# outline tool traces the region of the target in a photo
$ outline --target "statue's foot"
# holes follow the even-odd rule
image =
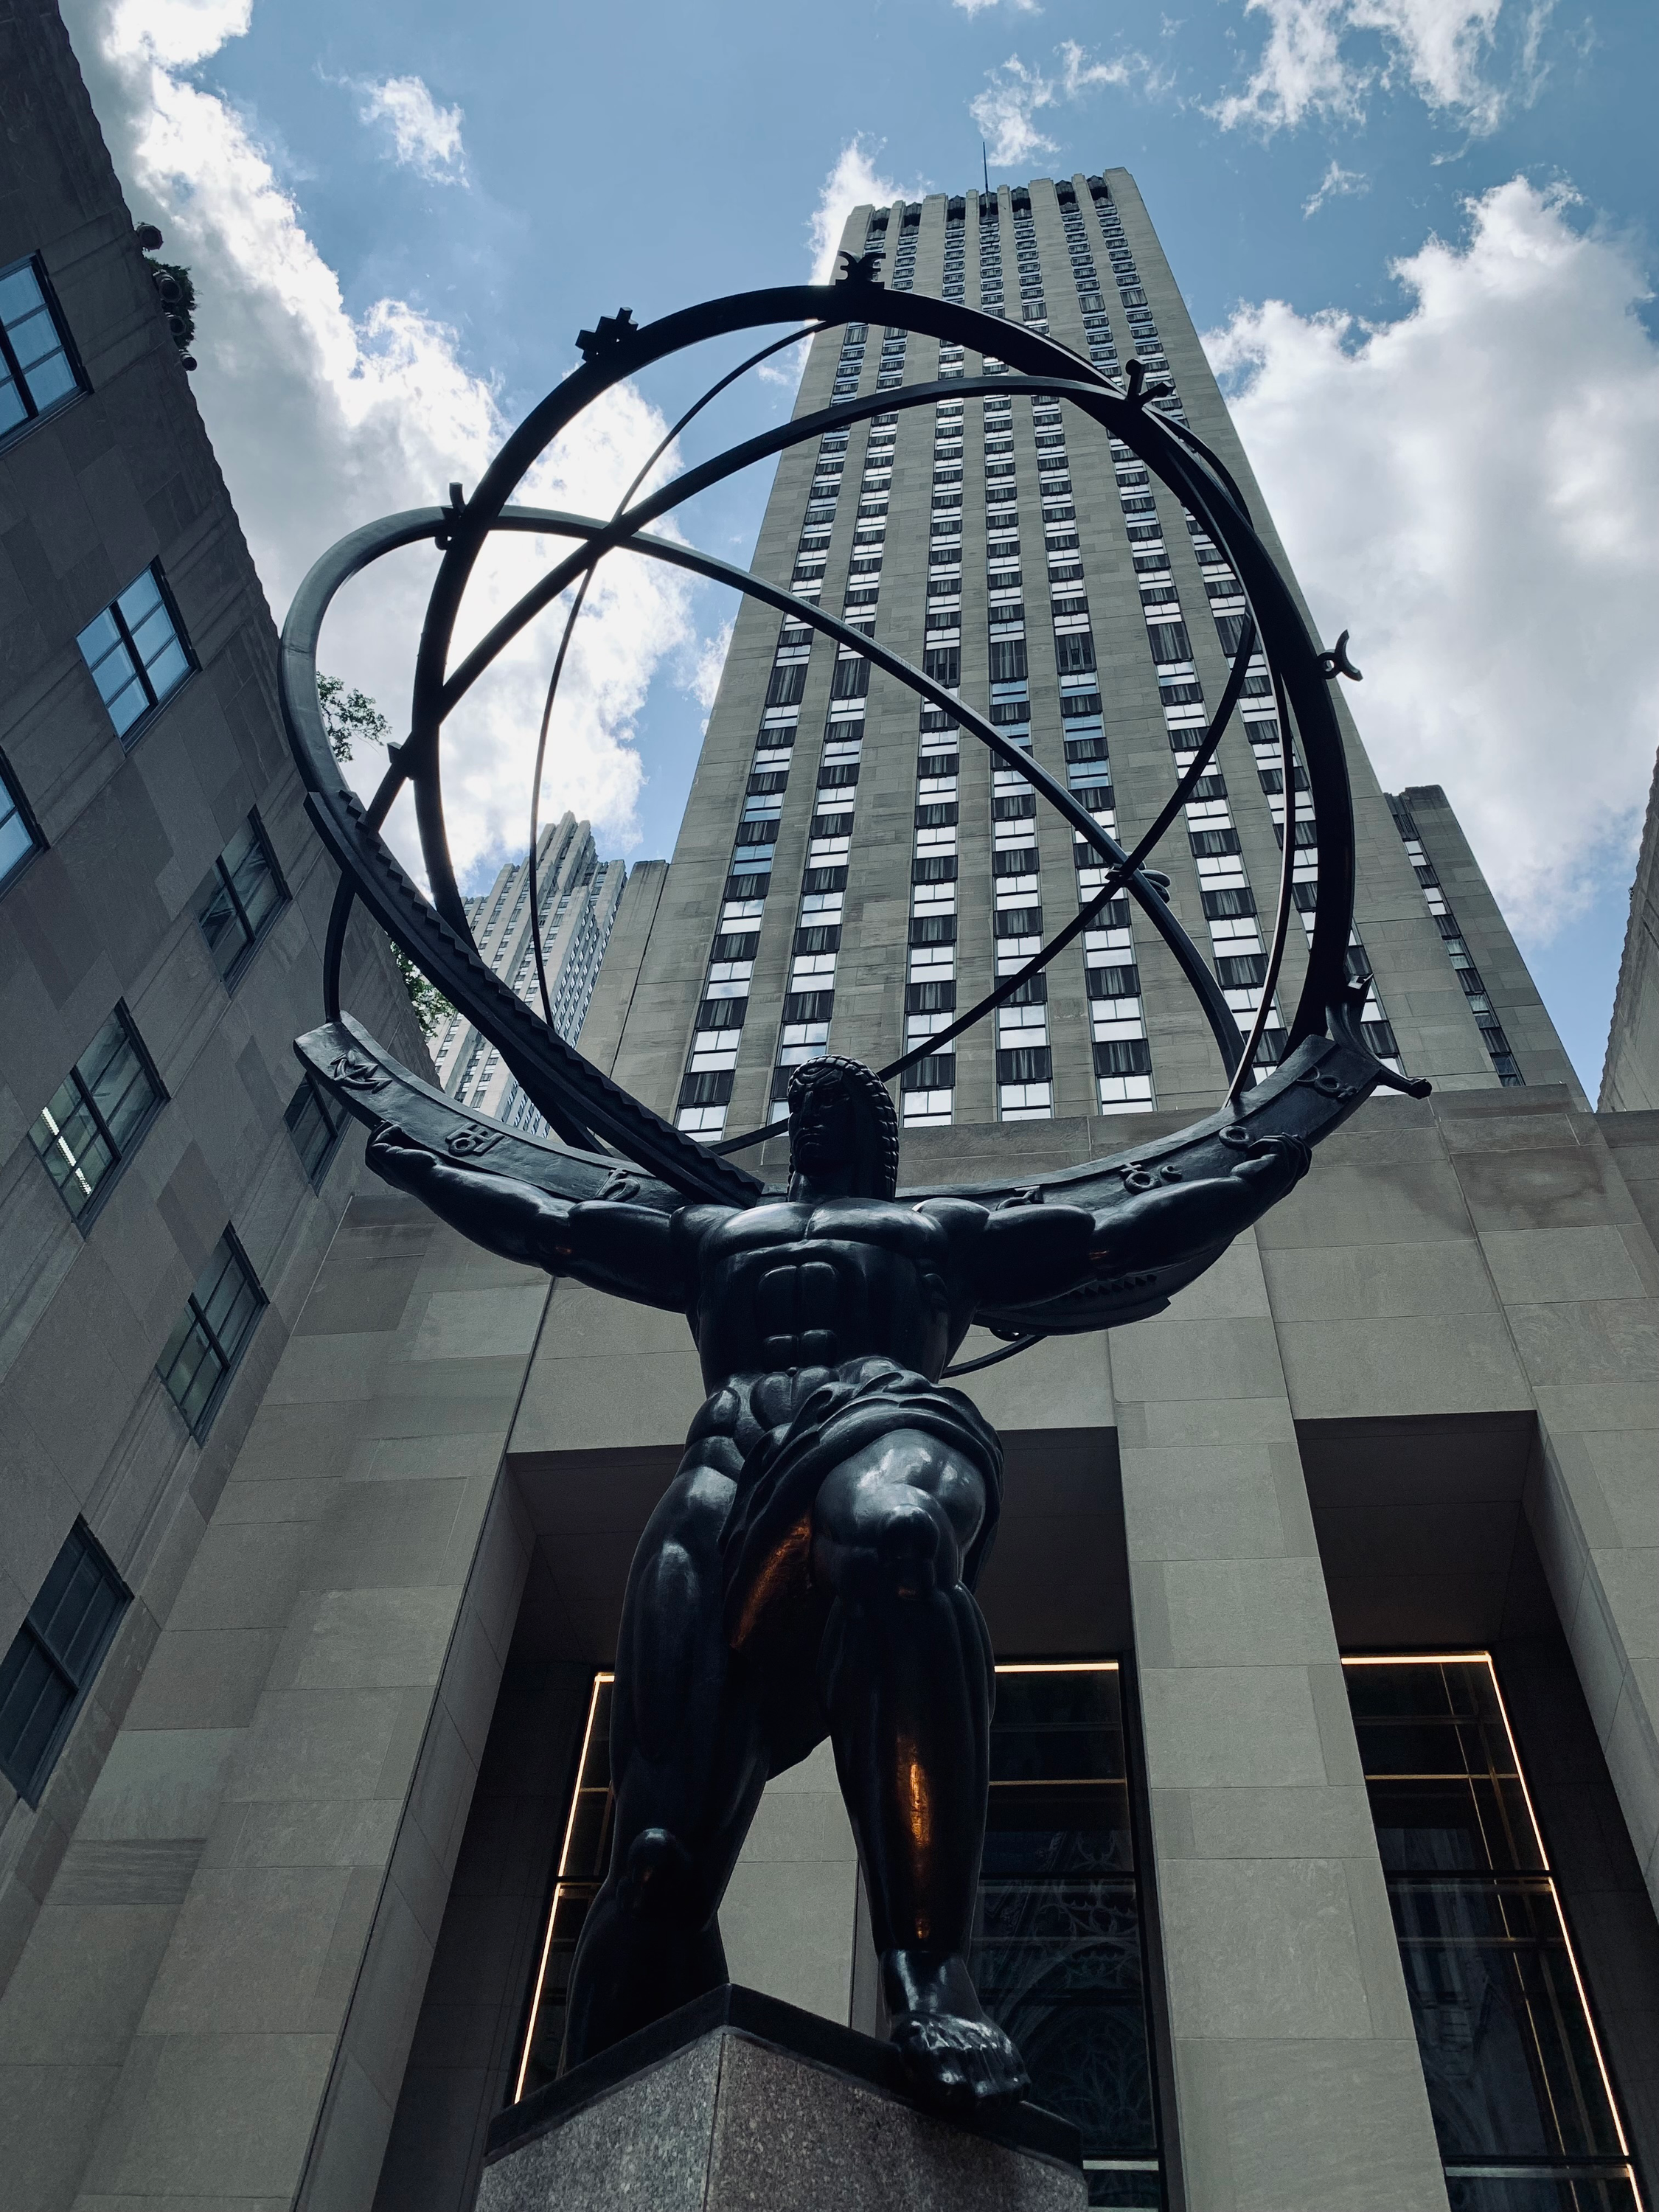
[[[890,2016],[890,2040],[899,2051],[917,2095],[947,2112],[968,2114],[1018,2101],[1029,2090],[1029,2078],[1014,2045],[985,2013],[963,1957],[897,1949],[883,1956],[883,1978]]]

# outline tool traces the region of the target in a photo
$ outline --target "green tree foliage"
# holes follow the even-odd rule
[[[360,741],[374,745],[386,746],[392,725],[370,696],[357,688],[348,689],[343,678],[319,673],[317,684],[324,726],[336,761],[347,762],[355,758],[355,745]]]
[[[144,258],[170,321],[171,332],[175,347],[182,354],[188,351],[195,335],[196,293],[191,272],[186,266],[162,262],[151,254]]]
[[[454,1011],[446,998],[399,947],[393,946],[394,956],[416,1018],[425,1036],[430,1040],[451,1018]]]
[[[391,724],[372,697],[359,689],[348,687],[341,678],[319,673],[318,690],[325,731],[337,762],[352,761],[357,743],[384,747],[388,741]],[[400,947],[392,947],[394,957],[417,1020],[426,1037],[433,1038],[454,1012],[449,1002]]]

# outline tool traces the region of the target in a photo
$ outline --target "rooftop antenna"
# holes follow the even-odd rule
[[[986,149],[986,143],[981,137],[981,146],[982,165],[984,178],[984,194],[988,198],[990,195],[988,179],[988,158]]]

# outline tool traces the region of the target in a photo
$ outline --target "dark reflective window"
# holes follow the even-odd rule
[[[1346,1661],[1345,1671],[1452,2212],[1640,2212],[1626,2146],[1489,1657],[1478,1654],[1431,1659]]]
[[[1162,2201],[1143,1973],[1139,1911],[1118,1668],[1110,1663],[999,1668],[992,1737],[990,1803],[972,1967],[982,2002],[1021,2050],[1031,2075],[1033,2101],[1074,2121],[1081,2131],[1091,2206],[1158,2207]]]
[[[234,988],[264,934],[288,900],[288,894],[257,813],[249,816],[218,859],[197,896],[196,916],[227,987]]]
[[[309,1182],[319,1188],[345,1130],[349,1116],[307,1073],[296,1091],[284,1115],[285,1122]]]
[[[203,1269],[158,1362],[156,1370],[198,1439],[207,1433],[230,1377],[267,1301],[231,1231],[227,1229]]]
[[[84,1522],[77,1520],[9,1650],[0,1660],[0,1768],[27,1802],[35,1805],[131,1596]]]
[[[164,1092],[124,1007],[118,1006],[32,1126],[32,1139],[65,1205],[84,1229],[90,1226],[90,1209],[106,1196],[118,1170],[134,1152],[164,1102]]]

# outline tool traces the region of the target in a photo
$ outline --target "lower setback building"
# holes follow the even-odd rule
[[[489,891],[465,902],[481,958],[540,1012],[544,984],[552,1024],[560,1036],[574,1040],[582,1024],[625,888],[626,867],[621,860],[599,861],[590,824],[567,813],[538,836],[534,882],[528,859],[501,866]],[[523,1093],[494,1048],[467,1020],[452,1010],[441,1021],[433,1038],[433,1057],[441,1086],[453,1098],[513,1127],[544,1136],[548,1125]],[[532,902],[541,921],[542,955],[538,970],[532,921]]]
[[[164,779],[183,859],[154,849],[155,947],[103,943],[64,988],[73,908],[49,888],[73,854],[27,706],[0,727],[46,851],[0,894],[0,921],[34,961],[16,1006],[72,1002],[52,1052],[19,1056],[3,1203],[58,1224],[76,1329],[48,1337],[49,1292],[8,1309],[4,1559],[17,1639],[0,1708],[29,1668],[52,1725],[12,1739],[0,1831],[0,2205],[468,2207],[497,2110],[546,2078],[583,1906],[604,1869],[606,1702],[629,1559],[702,1401],[684,1321],[544,1279],[467,1244],[339,1151],[318,1200],[307,1138],[281,1129],[287,1037],[314,1018],[326,884],[247,696],[269,702],[271,640],[107,171],[68,214],[66,183],[25,204],[93,388],[0,463],[38,468],[38,532],[65,465],[41,441],[94,424],[118,357],[155,380],[158,419],[182,442],[207,518],[181,492],[64,586],[50,678],[89,734],[118,693],[75,638],[156,558],[198,667],[137,744],[105,743],[105,817],[132,847],[137,768]],[[1437,1083],[1428,1100],[1376,1098],[1333,1140],[1291,1199],[1157,1318],[1106,1336],[1049,1342],[965,1385],[1003,1436],[1007,1499],[981,1591],[999,1662],[993,1815],[975,1969],[1031,2062],[1040,2095],[1078,2120],[1096,2203],[1189,2212],[1632,2212],[1659,2177],[1659,1115],[1590,1113],[1559,1053],[1523,968],[1437,791],[1389,801],[1353,739],[1362,934],[1377,1043]],[[612,908],[613,930],[581,1041],[633,1090],[711,1133],[762,1122],[799,1054],[890,1054],[1088,887],[1066,843],[913,702],[746,611],[671,866],[647,864]],[[1219,696],[1231,616],[1206,550],[1157,491],[1116,482],[1061,494],[1050,428],[1018,397],[789,458],[768,512],[759,564],[889,622],[1131,826],[1151,817],[1198,694]],[[1218,1095],[1218,1062],[1156,946],[1114,917],[1033,1015],[994,1039],[966,1039],[904,1097],[902,1185],[1036,1174],[1183,1124]],[[932,285],[1054,330],[1094,356],[1167,362],[1182,404],[1249,485],[1132,180],[1123,173],[858,212],[846,241],[884,238],[888,281]],[[769,1785],[720,1917],[733,1974],[828,2018],[880,2027],[860,1876],[823,1752]],[[1248,1015],[1255,896],[1277,880],[1275,792],[1249,726],[1224,747],[1224,782],[1159,858]],[[37,179],[91,173],[99,154],[89,112],[54,15],[31,0],[7,32],[7,111]],[[920,343],[832,332],[816,342],[802,403],[950,368]],[[62,1131],[83,1088],[134,1158],[89,1231]],[[204,1265],[227,1220],[270,1302],[225,1395],[198,1379],[246,1311]],[[382,952],[365,942],[350,1003],[392,1045],[419,1051]],[[217,632],[156,514],[224,547],[228,607]],[[319,879],[267,922],[270,893],[244,824],[256,803],[284,884]],[[107,357],[90,335],[83,266],[137,334]],[[87,497],[119,474],[95,439],[76,451]],[[162,1078],[160,1119],[121,1052]]]

